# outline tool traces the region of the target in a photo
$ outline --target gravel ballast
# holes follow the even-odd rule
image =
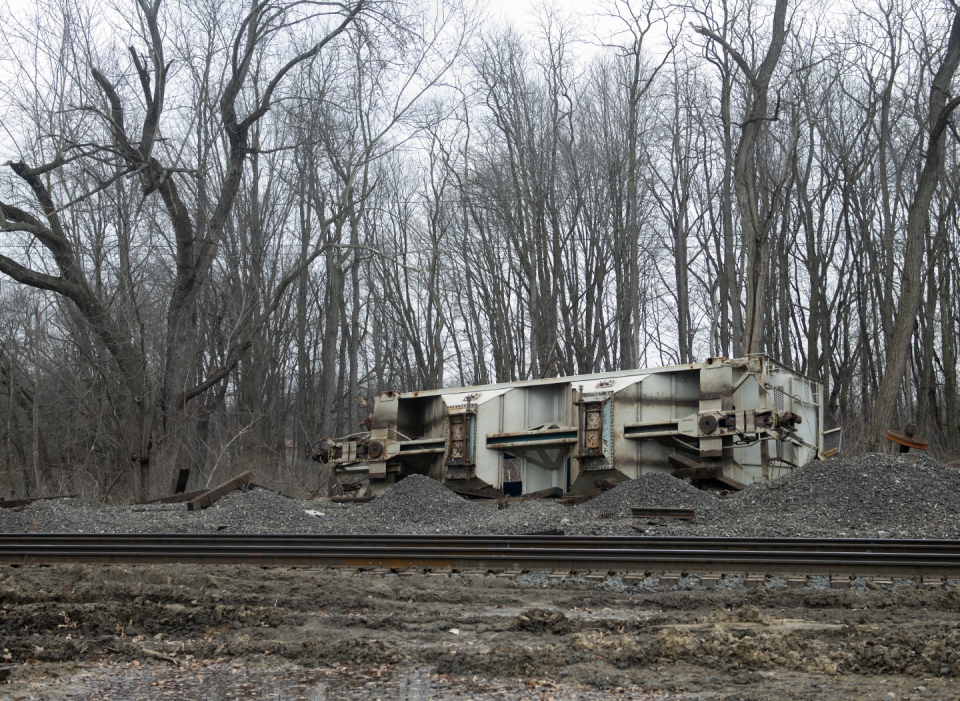
[[[381,533],[520,534],[559,530],[570,535],[640,535],[630,524],[640,527],[646,535],[780,537],[960,538],[960,471],[923,456],[867,454],[850,460],[816,461],[770,483],[758,483],[724,498],[663,473],[647,473],[579,506],[564,506],[553,500],[529,500],[498,511],[496,504],[480,504],[468,501],[426,477],[414,475],[400,481],[381,496],[366,504],[339,504],[292,499],[262,488],[228,494],[208,509],[190,513],[184,504],[112,506],[81,499],[40,500],[20,510],[0,509],[0,532],[23,533],[35,522],[39,533],[321,533],[370,534]],[[694,520],[632,519],[630,509],[639,506],[686,507],[696,510]]]

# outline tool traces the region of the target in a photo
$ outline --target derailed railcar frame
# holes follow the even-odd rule
[[[331,465],[338,475],[362,476],[370,494],[385,491],[398,477],[414,473],[427,475],[455,489],[493,496],[518,485],[524,493],[559,487],[564,492],[590,492],[603,479],[627,480],[655,470],[694,480],[715,479],[737,489],[755,481],[770,480],[816,457],[827,457],[839,451],[840,432],[830,431],[824,444],[822,384],[761,354],[742,359],[713,358],[685,365],[469,387],[404,393],[385,392],[375,399],[372,415],[362,423],[368,432],[351,441],[325,441],[315,458]],[[519,472],[519,481],[507,478]]]

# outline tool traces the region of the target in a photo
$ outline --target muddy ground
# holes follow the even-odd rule
[[[4,664],[14,667],[6,682],[0,682],[0,698],[245,698],[364,699],[489,698],[779,699],[902,698],[960,699],[960,590],[851,591],[799,589],[743,589],[625,593],[573,584],[536,588],[489,576],[479,578],[358,575],[320,569],[190,566],[0,566],[0,639]]]

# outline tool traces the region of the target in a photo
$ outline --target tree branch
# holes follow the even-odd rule
[[[720,44],[739,66],[752,85],[754,90],[758,90],[760,86],[757,78],[754,74],[753,70],[741,54],[722,37],[711,30],[703,26],[693,26],[694,31]]]

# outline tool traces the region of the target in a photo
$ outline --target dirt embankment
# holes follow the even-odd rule
[[[680,695],[705,692],[757,698],[796,698],[821,691],[853,688],[899,695],[937,690],[933,698],[960,698],[960,591],[724,590],[627,594],[575,586],[526,589],[506,580],[350,575],[323,570],[267,569],[248,567],[63,565],[47,567],[0,567],[0,634],[5,664],[18,666],[0,695],[30,688],[29,677],[60,674],[95,662],[181,664],[202,661],[232,662],[250,670],[285,662],[310,667],[386,665],[429,669],[432,673],[457,677],[538,678],[603,687],[646,688]]]

